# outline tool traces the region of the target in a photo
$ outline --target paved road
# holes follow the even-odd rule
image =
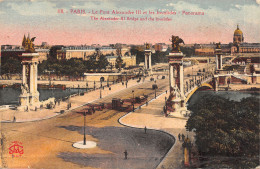
[[[153,168],[159,163],[161,159],[173,144],[173,140],[169,135],[154,131],[149,135],[144,135],[143,130],[126,128],[120,125],[117,120],[126,113],[107,109],[97,112],[93,115],[87,117],[88,132],[87,139],[98,142],[98,146],[92,149],[84,150],[72,148],[72,144],[82,139],[82,130],[83,118],[81,114],[77,113],[80,109],[46,120],[34,122],[2,124],[1,127],[4,140],[1,162],[1,167],[6,167],[13,168],[17,167],[46,168],[110,168]],[[120,91],[95,102],[110,102],[113,97],[123,98],[132,98],[132,90],[134,90],[135,96],[149,94],[149,100],[154,96],[154,91],[150,88],[154,82],[149,82],[137,85]],[[23,143],[24,154],[20,157],[12,157],[9,153],[8,148],[12,141],[19,141]],[[164,91],[168,84],[168,79],[156,80],[159,87],[158,93]],[[129,159],[127,162],[121,158],[126,148],[129,152]],[[161,142],[168,143],[162,145]]]
[[[155,129],[159,130],[164,131],[172,135],[176,138],[175,144],[174,145],[169,152],[166,157],[160,164],[157,168],[160,169],[177,169],[184,168],[183,163],[183,155],[182,144],[183,142],[178,140],[178,134],[180,133],[185,135],[186,137],[188,134],[192,141],[193,139],[193,133],[186,132],[185,126],[186,124],[186,120],[188,119],[182,118],[164,117],[164,115],[162,111],[164,104],[165,100],[164,99],[166,95],[167,94],[163,94],[147,106],[145,106],[141,109],[134,112],[135,113],[130,113],[120,119],[121,123],[126,125],[138,128],[144,128],[145,126],[149,129]],[[138,120],[141,119],[143,120]]]

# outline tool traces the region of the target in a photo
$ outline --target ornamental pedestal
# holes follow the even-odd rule
[[[145,52],[145,69],[148,70],[150,76],[152,73],[152,67],[151,54],[151,50],[150,49],[146,49]]]
[[[222,54],[221,49],[215,49],[216,61],[216,70],[222,70],[223,68]]]
[[[170,96],[168,100],[169,101],[171,106],[167,106],[170,111],[173,112],[180,112],[188,110],[186,108],[184,90],[184,79],[183,62],[183,58],[184,56],[182,52],[177,52],[175,53],[169,53],[168,57],[169,67],[169,74],[170,92]]]
[[[38,69],[38,60],[39,54],[37,53],[23,53],[20,57],[22,61],[21,61],[23,69],[22,76],[22,81],[21,90],[22,92],[20,96],[19,97],[20,106],[28,108],[31,106],[35,106],[39,104],[39,93],[37,89],[37,85]]]

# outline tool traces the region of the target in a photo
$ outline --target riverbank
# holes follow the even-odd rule
[[[86,103],[90,103],[99,99],[100,99],[100,89],[98,89],[90,92],[88,92],[81,96],[77,95],[72,95],[74,96],[70,98],[71,108],[67,110],[68,102],[66,101],[61,101],[60,104],[56,103],[55,107],[52,109],[45,109],[45,108],[34,111],[30,110],[27,112],[16,110],[4,109],[6,110],[0,110],[0,117],[2,122],[13,122],[15,116],[15,121],[18,122],[23,122],[36,121],[51,118],[60,114],[61,111],[67,112],[66,111],[70,111],[86,104]],[[121,83],[117,83],[115,84],[110,86],[111,88],[106,87],[101,91],[102,93],[102,97],[105,97],[113,93],[115,93],[126,88],[126,86]],[[143,83],[149,82],[149,81],[148,77],[144,82],[142,81],[138,84],[137,80],[130,80],[128,83],[128,87],[130,87]]]
[[[220,91],[226,91],[228,89],[230,91],[258,91],[259,93],[260,89],[260,84],[230,84],[229,86],[227,85],[223,86],[219,86],[218,89]]]
[[[92,88],[101,86],[99,81],[67,81],[61,81],[57,80],[53,81],[43,80],[37,80],[38,84],[43,85],[50,85],[48,84],[55,85],[65,85],[67,89],[68,88]],[[22,82],[22,80],[1,80],[0,83],[0,85],[6,85],[10,86],[16,84],[21,84]],[[103,85],[107,85],[107,82],[103,82]],[[114,83],[110,81],[109,84],[110,84]]]

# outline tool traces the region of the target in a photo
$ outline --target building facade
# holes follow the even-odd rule
[[[101,54],[108,56],[112,56],[116,55],[116,49],[108,46],[103,46],[98,48],[90,46],[72,46],[68,47],[64,47],[60,50],[57,50],[57,58],[58,60],[76,58],[80,58],[84,60],[88,60],[92,54],[96,53],[97,48],[99,50]],[[121,50],[122,56],[131,56],[130,51],[128,48],[122,48]]]

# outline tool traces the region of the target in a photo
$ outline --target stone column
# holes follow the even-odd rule
[[[149,67],[148,65],[149,69],[151,69],[152,72],[152,68],[151,55],[151,51],[149,54]]]
[[[34,76],[33,71],[33,63],[30,63],[29,66],[30,72],[29,70],[30,74],[30,82],[29,86],[30,90],[30,93],[33,93],[33,81],[34,77],[32,76]]]
[[[148,69],[147,58],[147,54],[145,54],[145,69]]]
[[[218,77],[214,77],[215,87],[215,91],[218,91]]]
[[[222,55],[219,55],[220,59],[220,64],[219,62],[220,66],[219,66],[222,71],[223,66],[222,59]]]
[[[23,72],[22,77],[22,84],[26,84],[26,65],[24,64],[22,64],[23,69],[22,70],[22,74]]]
[[[37,94],[37,83],[38,85],[37,80],[38,76],[37,78],[38,72],[37,64],[35,61],[34,66],[34,76],[35,80],[34,85],[34,90]]]
[[[175,81],[174,77],[175,79],[174,75],[175,71],[172,65],[170,63],[169,67],[170,71],[169,69],[170,77],[170,87],[172,87],[172,89],[175,85]]]
[[[218,56],[217,54],[216,56],[216,70],[218,70],[219,69]]]
[[[184,96],[184,77],[183,64],[181,64],[180,67],[179,75],[180,79],[179,78],[180,82],[180,91],[182,96]]]

